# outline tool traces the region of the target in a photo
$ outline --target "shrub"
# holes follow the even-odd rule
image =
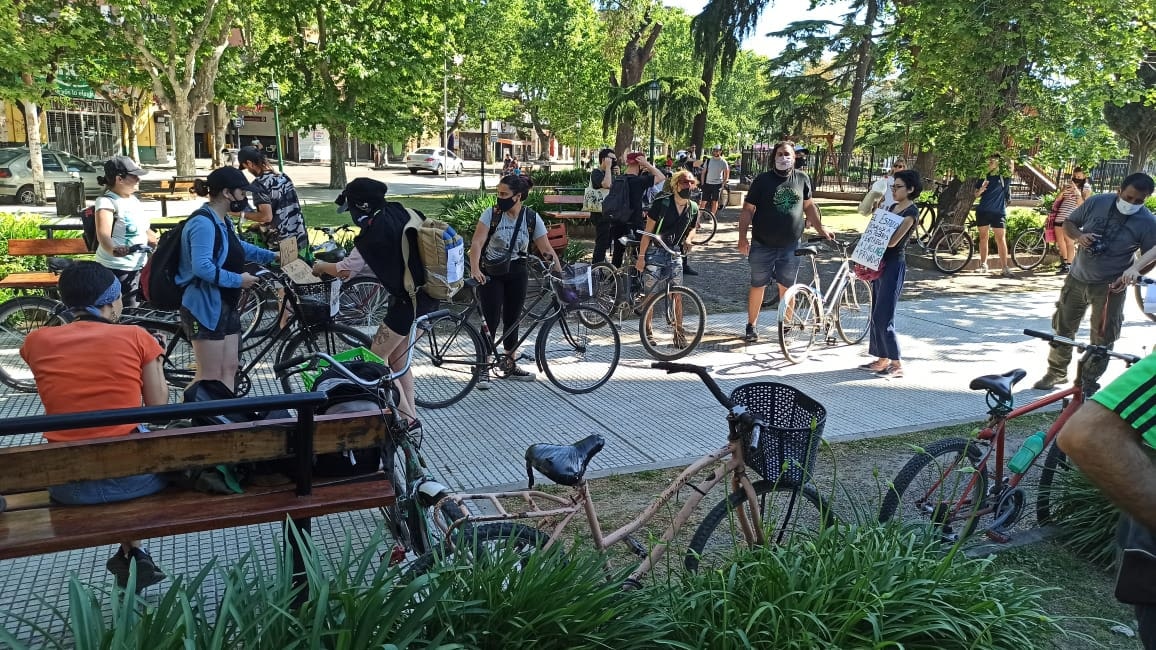
[[[1057,488],[1052,521],[1060,528],[1059,542],[1077,555],[1100,567],[1109,567],[1115,560],[1117,547],[1116,530],[1120,517],[1120,511],[1087,479],[1086,475],[1070,465],[1071,471],[1058,473]]]
[[[584,169],[561,169],[548,172],[534,170],[530,175],[535,185],[539,187],[572,186],[583,186],[589,184],[589,171]]]
[[[12,273],[31,271],[47,271],[47,261],[45,257],[39,256],[30,257],[26,256],[14,257],[8,255],[8,240],[13,239],[32,239],[43,238],[46,234],[38,227],[44,222],[44,218],[35,214],[17,214],[0,212],[0,278]],[[81,237],[80,231],[57,231],[54,237],[69,238]],[[7,290],[0,290],[0,302],[14,298],[14,292]]]

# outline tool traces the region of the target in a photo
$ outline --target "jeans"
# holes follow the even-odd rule
[[[67,505],[88,505],[121,502],[153,494],[165,488],[168,482],[153,473],[119,478],[77,482],[48,488],[52,502]]]
[[[886,260],[881,276],[872,282],[872,301],[869,334],[869,353],[874,356],[894,360],[901,360],[900,350],[895,330],[894,323],[897,304],[905,278],[906,263],[901,257],[894,260]]]

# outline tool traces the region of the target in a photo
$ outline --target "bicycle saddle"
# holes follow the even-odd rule
[[[48,257],[47,262],[48,270],[53,273],[58,274],[73,265],[76,261],[69,258],[57,257]]]
[[[605,440],[601,435],[594,434],[571,445],[534,444],[529,447],[525,454],[529,489],[534,486],[533,470],[537,469],[540,473],[552,481],[560,485],[573,486],[581,481],[591,459],[604,448]]]
[[[1026,376],[1026,371],[1022,369],[1016,369],[1000,375],[986,375],[973,379],[969,385],[970,390],[984,390],[993,393],[1004,402],[1012,399],[1011,388]]]
[[[810,246],[803,246],[796,249],[795,256],[813,256],[818,254],[817,248]]]

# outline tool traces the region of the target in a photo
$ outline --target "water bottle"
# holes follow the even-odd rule
[[[1009,462],[1008,466],[1011,471],[1018,474],[1026,471],[1037,456],[1042,452],[1046,439],[1046,432],[1042,431],[1037,432],[1025,440],[1023,444]]]

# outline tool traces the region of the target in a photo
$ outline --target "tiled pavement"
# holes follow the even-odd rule
[[[1024,392],[1045,368],[1046,343],[1021,335],[1022,328],[1048,329],[1054,294],[1046,291],[989,296],[953,296],[900,303],[897,321],[907,377],[899,380],[876,379],[855,368],[865,360],[866,345],[826,347],[818,343],[807,361],[796,366],[783,361],[768,316],[763,321],[763,342],[747,346],[735,338],[745,319],[739,314],[718,314],[709,319],[707,341],[686,361],[708,365],[726,392],[748,381],[788,382],[822,403],[829,410],[825,436],[831,440],[885,435],[980,418],[983,401],[965,387],[972,377],[1022,367],[1030,373],[1019,389]],[[525,482],[523,450],[533,442],[571,442],[596,431],[607,438],[606,448],[592,463],[591,475],[674,465],[722,444],[724,412],[694,376],[669,376],[651,369],[637,341],[636,321],[623,322],[624,359],[610,383],[589,395],[572,395],[556,390],[543,378],[534,383],[497,382],[490,391],[474,391],[453,407],[421,414],[425,427],[425,453],[438,479],[460,490]],[[65,579],[73,572],[86,581],[104,584],[107,578],[103,565],[112,548],[101,548],[0,562],[0,609],[56,629],[47,605],[66,606]],[[264,525],[152,540],[145,542],[167,572],[194,574],[211,560],[231,563],[251,548],[270,562],[279,536],[276,525]],[[346,534],[363,541],[376,526],[375,512],[367,511],[320,518],[313,531],[335,554]],[[1117,349],[1138,354],[1147,353],[1156,329],[1129,300],[1125,328]],[[36,396],[0,392],[0,412],[9,417],[40,412]],[[27,636],[30,630],[7,618],[2,624]],[[1107,377],[1120,373],[1123,365],[1114,363]]]

